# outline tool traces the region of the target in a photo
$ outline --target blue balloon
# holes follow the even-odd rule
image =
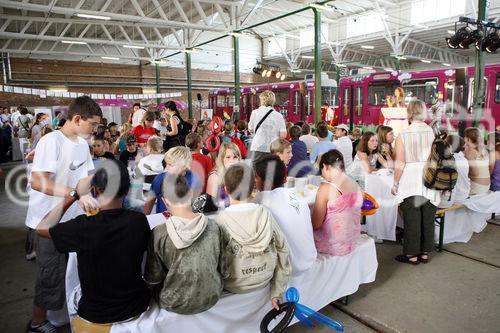
[[[313,327],[314,326],[311,319],[318,321],[329,327],[338,331],[343,332],[344,330],[344,326],[338,322],[311,309],[304,305],[298,303],[300,297],[299,293],[297,289],[292,287],[286,291],[285,296],[286,301],[296,304],[295,312],[295,316],[303,323],[309,327]]]

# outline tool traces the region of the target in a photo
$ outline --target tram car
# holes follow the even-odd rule
[[[313,75],[306,75],[304,80],[271,83],[245,86],[240,89],[240,119],[249,120],[251,111],[259,107],[259,93],[266,90],[270,90],[274,92],[276,97],[274,108],[282,114],[286,120],[294,123],[300,121],[306,121],[310,123],[314,123],[315,105],[315,87]],[[224,117],[224,114],[231,116],[234,108],[234,89],[216,89],[209,91],[209,107],[214,111],[214,115]],[[325,102],[332,106],[338,105],[337,88],[337,84],[335,80],[329,79],[327,75],[322,73],[322,104]],[[318,110],[322,107],[319,105]]]
[[[381,108],[385,107],[387,96],[392,96],[397,87],[403,87],[406,102],[415,97],[425,102],[428,108],[438,102],[438,96],[442,98],[445,109],[443,117],[448,117],[453,128],[457,128],[459,120],[465,120],[467,126],[481,124],[487,131],[493,131],[500,122],[500,65],[486,65],[484,78],[486,90],[485,97],[485,109],[475,123],[470,108],[473,99],[474,73],[474,67],[468,67],[461,71],[457,68],[448,68],[425,71],[402,72],[398,71],[366,74],[342,78],[339,85],[339,122],[348,124],[352,126],[361,125],[377,125],[382,123],[384,119],[381,115]]]

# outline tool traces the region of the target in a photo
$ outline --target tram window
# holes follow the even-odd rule
[[[336,105],[337,103],[337,95],[336,97],[337,88],[335,87],[322,87],[321,92],[322,90],[322,101],[327,103],[331,106]]]
[[[247,108],[247,97],[245,95],[241,95],[242,103],[242,111],[245,112]]]
[[[368,87],[368,105],[377,106],[381,106],[386,105],[386,98],[389,94],[391,97],[394,93],[394,91],[398,84],[398,81],[385,81],[387,82],[382,82],[370,83]]]
[[[224,95],[217,95],[217,105],[215,106],[222,107],[226,106],[226,96]]]
[[[311,92],[309,90],[307,93],[307,115],[311,115],[311,112],[313,100],[313,96]]]
[[[343,101],[343,105],[344,115],[347,116],[349,111],[349,88],[345,88],[344,90]]]
[[[498,76],[496,77],[495,94],[495,103],[500,103],[500,76]]]
[[[232,107],[234,106],[234,95],[227,95],[226,98],[226,102],[227,100],[226,104],[227,106]]]
[[[299,99],[298,101],[299,96],[299,92],[297,91],[295,91],[294,94],[294,103],[293,112],[296,116],[298,113],[298,107]]]
[[[356,107],[357,115],[360,116],[362,115],[363,94],[363,87],[357,87],[355,91],[356,100],[355,98],[356,103]]]
[[[438,83],[438,78],[429,78],[427,79],[419,79],[404,81],[403,86],[407,97],[413,98],[415,97],[423,101],[427,104],[434,104],[437,98],[438,89],[437,91]]]
[[[275,105],[278,105],[284,107],[288,107],[290,101],[289,100],[289,91],[287,90],[276,90],[278,91],[274,91],[275,97]]]

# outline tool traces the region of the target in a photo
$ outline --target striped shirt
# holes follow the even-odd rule
[[[405,163],[424,162],[428,159],[433,141],[434,141],[435,136],[432,128],[425,123],[421,122],[413,122],[410,126],[401,132],[400,135],[404,145],[405,151]]]

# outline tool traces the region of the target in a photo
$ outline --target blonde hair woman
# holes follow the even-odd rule
[[[162,198],[163,192],[162,188],[165,186],[173,186],[173,184],[164,184],[165,177],[170,174],[176,174],[185,176],[191,189],[193,192],[193,197],[195,197],[199,194],[202,184],[197,175],[190,170],[192,159],[191,151],[186,147],[182,146],[178,146],[169,149],[166,153],[164,159],[165,164],[164,171],[155,177],[151,185],[151,189],[144,205],[144,214],[151,214],[153,207],[156,202],[156,213],[161,213],[167,210],[167,208]]]
[[[257,109],[252,111],[249,122],[248,127],[254,136],[251,145],[250,150],[253,157],[254,163],[261,159],[264,156],[270,153],[270,146],[273,141],[280,138],[285,140],[287,132],[285,120],[281,114],[274,110],[275,96],[272,91],[264,91],[259,95],[260,103],[260,107]]]
[[[476,128],[467,128],[464,133],[465,149],[464,154],[469,163],[469,177],[471,181],[470,195],[482,194],[488,192],[490,187],[489,157],[483,143],[481,132]]]
[[[435,137],[432,128],[424,122],[426,115],[426,106],[421,100],[414,100],[409,103],[407,110],[408,119],[410,123],[409,127],[402,131],[396,140],[395,147],[396,156],[394,178],[394,184],[391,192],[398,197],[398,201],[403,214],[405,231],[404,235],[403,254],[394,258],[398,261],[415,265],[421,263],[427,263],[429,259],[428,253],[434,250],[434,217],[440,201],[440,193],[435,190],[426,188],[423,183],[423,173],[425,165],[431,150],[432,143]]]
[[[207,184],[207,193],[215,198],[226,200],[228,195],[225,193],[223,181],[226,170],[232,165],[237,163],[241,161],[241,154],[239,149],[237,145],[231,142],[224,142],[220,146],[214,169],[209,173]]]
[[[123,123],[120,127],[120,135],[118,139],[114,142],[111,148],[111,150],[114,155],[118,155],[122,153],[122,152],[126,150],[126,139],[128,135],[129,135],[132,128],[131,124],[129,123]]]

